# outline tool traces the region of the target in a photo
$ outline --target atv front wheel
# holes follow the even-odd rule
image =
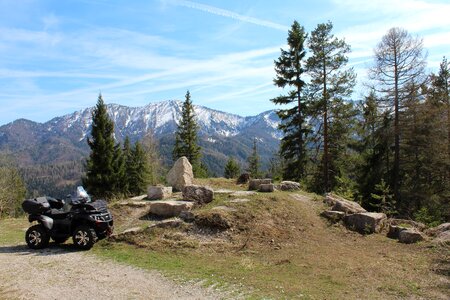
[[[38,224],[31,227],[26,231],[25,238],[27,244],[29,248],[34,249],[40,249],[44,248],[48,246],[50,237],[47,231],[42,224]]]
[[[96,242],[97,240],[97,236],[94,229],[90,227],[85,225],[81,225],[76,228],[72,236],[74,244],[79,248],[83,250],[87,250],[91,249]]]

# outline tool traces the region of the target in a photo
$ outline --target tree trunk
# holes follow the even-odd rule
[[[323,119],[324,125],[324,172],[325,188],[325,192],[329,192],[330,191],[329,180],[329,148],[328,141],[329,143],[328,128],[328,96],[327,89],[326,66],[324,61],[323,63],[323,74],[324,78],[323,85],[324,110],[324,121]]]
[[[398,204],[399,196],[399,185],[398,180],[399,182],[400,156],[400,145],[399,122],[399,97],[398,82],[399,78],[398,69],[398,64],[397,49],[395,44],[393,48],[394,52],[394,140],[395,138],[394,145],[394,155],[393,178],[393,182],[394,198]]]

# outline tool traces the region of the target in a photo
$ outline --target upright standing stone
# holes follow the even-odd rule
[[[172,168],[167,175],[167,179],[168,183],[172,186],[175,191],[182,191],[185,186],[192,185],[193,180],[194,176],[193,173],[192,166],[186,157],[183,156],[177,160]]]

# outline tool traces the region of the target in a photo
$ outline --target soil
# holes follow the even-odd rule
[[[192,283],[178,284],[155,271],[148,271],[97,258],[86,252],[75,251],[71,245],[52,246],[43,250],[30,250],[24,244],[15,246],[0,246],[0,299],[121,299],[221,299],[226,297],[213,288],[204,288],[198,283]]]

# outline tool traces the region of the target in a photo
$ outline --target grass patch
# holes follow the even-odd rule
[[[25,231],[29,228],[29,221],[24,217],[22,218],[14,218],[0,219],[0,245],[10,245],[22,243],[24,242]]]

